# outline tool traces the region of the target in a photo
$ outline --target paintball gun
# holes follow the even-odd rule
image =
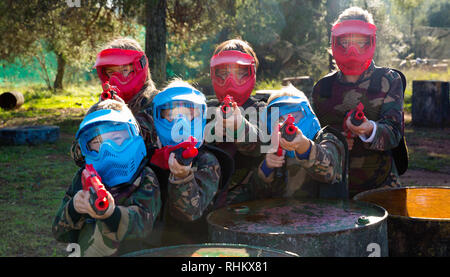
[[[227,95],[224,99],[222,103],[220,108],[222,113],[222,117],[224,118],[228,118],[232,113],[233,109],[233,105],[234,101],[233,97],[229,95]]]
[[[152,155],[151,162],[161,168],[165,169],[169,169],[168,161],[170,153],[175,152],[175,157],[178,163],[187,167],[198,154],[198,149],[195,147],[198,142],[197,139],[191,136],[188,140],[180,143],[174,146],[167,146],[160,149],[156,149],[154,154]]]
[[[106,82],[102,85],[103,91],[101,95],[101,100],[112,99],[113,99],[116,97],[118,97],[119,90],[116,86],[112,86],[108,83],[110,82]]]
[[[295,119],[290,113],[287,118],[280,126],[280,128],[281,136],[288,141],[293,141],[297,133],[297,127],[294,125]]]
[[[365,114],[363,113],[364,108],[363,104],[360,102],[355,109],[350,110],[347,114],[344,120],[343,127],[344,131],[347,131],[347,138],[350,138],[351,136],[351,132],[348,128],[346,122],[348,118],[349,117],[350,117],[351,123],[356,126],[360,126],[364,121]]]
[[[107,197],[107,192],[104,186],[101,182],[101,178],[98,174],[94,168],[92,164],[86,164],[86,166],[82,173],[82,178],[81,178],[83,190],[89,191],[90,195],[90,199],[89,201],[94,211],[99,215],[103,215],[109,207],[109,203]]]

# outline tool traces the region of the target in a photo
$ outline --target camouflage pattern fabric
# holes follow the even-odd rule
[[[260,150],[261,144],[260,140],[259,140],[258,127],[253,125],[249,122],[249,118],[245,118],[245,128],[239,139],[235,133],[235,142],[226,142],[225,137],[222,142],[214,142],[213,145],[222,149],[228,153],[235,160],[235,172],[232,177],[227,194],[227,203],[232,203],[241,202],[242,194],[242,190],[245,190],[252,176],[256,173],[258,165],[264,157]],[[250,97],[244,104],[242,107],[244,110],[249,107],[254,107],[258,113],[260,109],[262,110],[267,105],[266,102],[257,100],[256,98]],[[214,109],[220,105],[217,99],[214,99],[208,102],[208,108]],[[252,135],[257,138],[257,142],[249,142],[249,139]]]
[[[345,83],[341,72],[337,73],[337,79],[332,83],[331,97],[324,97],[320,94],[321,86],[325,84],[322,78],[315,86],[312,97],[313,107],[322,125],[329,125],[339,131],[343,131],[342,127],[343,121],[348,111],[356,107],[359,102],[363,102],[365,116],[370,120],[376,122],[377,128],[373,142],[369,143],[362,142],[358,137],[355,138],[353,148],[350,152],[349,186],[350,194],[353,195],[359,192],[395,183],[395,187],[400,185],[398,177],[394,168],[390,150],[397,146],[401,138],[403,101],[402,81],[398,73],[391,70],[382,77],[381,91],[373,93],[368,93],[368,89],[375,66],[372,62],[370,67],[362,74],[356,83]]]
[[[164,170],[158,167],[152,165],[152,167],[157,174],[161,186],[162,204],[162,211],[160,216],[156,223],[155,229],[155,235],[151,237],[150,247],[158,247],[170,245],[201,243],[207,242],[207,228],[206,217],[209,212],[213,210],[218,190],[221,173],[221,169],[217,158],[210,152],[200,147],[198,156],[193,160],[192,169],[192,173],[187,177],[181,180],[177,180],[169,170]]]
[[[85,214],[78,214],[74,209],[73,198],[78,191],[82,189],[81,178],[82,168],[75,174],[72,185],[70,186],[65,195],[53,223],[52,232],[57,241],[71,243],[79,243],[82,256],[108,256],[121,254],[119,249],[130,243],[138,241],[142,244],[151,234],[154,223],[161,209],[161,198],[159,184],[154,172],[148,167],[144,167],[138,178],[131,184],[123,185],[108,189],[114,198],[116,208],[113,214],[108,218],[104,220],[96,220]]]
[[[212,201],[218,190],[221,172],[219,163],[215,156],[208,151],[199,151],[197,159],[193,162],[192,171],[185,179],[177,179],[171,172],[168,181],[168,198],[166,202],[170,214],[175,218],[181,221],[193,221],[201,217],[206,209],[214,204]]]
[[[343,181],[343,175],[345,164],[343,157],[345,157],[345,148],[344,143],[337,138],[334,134],[327,132],[322,129],[311,143],[311,151],[308,159],[303,160],[296,158],[286,157],[286,166],[281,168],[284,177],[280,178],[276,176],[276,169],[266,177],[259,165],[257,174],[253,175],[249,183],[245,186],[241,186],[241,194],[235,198],[244,201],[254,200],[263,198],[280,197],[313,198],[319,198],[320,184],[337,184]],[[238,202],[235,199],[234,203]]]

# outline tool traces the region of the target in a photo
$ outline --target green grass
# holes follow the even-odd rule
[[[450,152],[447,147],[450,143],[450,129],[448,128],[443,129],[437,128],[421,128],[408,126],[405,130],[405,135],[408,147],[409,155],[409,168],[414,169],[423,169],[434,172],[449,173],[450,171]]]
[[[56,143],[31,146],[0,146],[0,222],[1,220],[0,231],[2,235],[0,241],[0,256],[60,256],[65,255],[64,245],[57,243],[53,238],[51,231],[52,222],[65,191],[71,182],[72,177],[77,168],[70,156],[69,149],[73,137],[64,133]],[[67,121],[61,131],[73,133],[80,121],[73,121],[70,125]]]
[[[69,87],[63,91],[54,92],[40,87],[15,87],[14,89],[24,94],[25,102],[19,109],[8,111],[0,110],[0,127],[23,125],[56,125],[60,127],[60,138],[56,143],[31,146],[0,146],[0,219],[1,223],[0,228],[0,256],[67,256],[65,249],[66,245],[55,241],[51,232],[52,222],[66,190],[72,181],[72,177],[78,168],[70,157],[70,146],[80,123],[87,109],[97,101],[99,93],[98,87]],[[2,87],[0,92],[9,91],[12,88]]]

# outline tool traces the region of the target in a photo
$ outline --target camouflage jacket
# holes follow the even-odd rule
[[[390,150],[397,146],[402,136],[403,86],[399,74],[391,70],[381,78],[381,91],[369,93],[368,89],[375,66],[373,62],[368,69],[362,74],[356,83],[347,83],[343,81],[342,73],[338,71],[334,82],[332,83],[330,95],[326,96],[322,93],[321,86],[326,87],[325,78],[318,81],[314,88],[313,95],[313,107],[321,123],[325,125],[329,125],[338,130],[343,132],[343,121],[348,111],[356,107],[359,102],[363,103],[365,116],[376,123],[376,131],[373,141],[369,143],[361,141],[358,137],[355,138],[353,148],[350,152],[349,190],[353,193],[386,185],[392,181],[393,167]]]
[[[257,199],[275,197],[317,198],[321,197],[328,198],[341,198],[339,197],[329,197],[323,193],[324,186],[329,186],[334,190],[347,190],[347,186],[346,166],[346,142],[337,137],[326,128],[322,128],[311,143],[311,150],[307,159],[299,159],[296,154],[295,157],[286,157],[286,162],[284,167],[277,169],[273,169],[267,177],[261,168],[262,162],[258,169],[258,172],[243,193],[247,195],[245,201]],[[281,170],[282,177],[277,177],[278,170]],[[342,198],[347,198],[347,194]]]
[[[75,174],[72,184],[66,192],[53,223],[52,232],[57,241],[64,242],[74,242],[79,244],[82,256],[108,256],[117,254],[119,249],[128,242],[139,241],[143,241],[151,235],[152,230],[155,220],[160,213],[161,205],[161,197],[159,184],[154,172],[148,167],[144,167],[136,179],[132,184],[115,187],[108,189],[114,198],[116,207],[112,215],[108,218],[104,220],[98,220],[92,219],[88,214],[80,214],[75,211],[73,199],[76,193],[82,189],[81,178],[82,168]]]
[[[161,184],[162,200],[162,212],[155,228],[156,233],[151,242],[152,247],[156,247],[167,245],[193,243],[198,243],[200,239],[206,239],[207,233],[207,227],[206,222],[203,222],[208,212],[214,209],[216,197],[219,187],[219,183],[221,175],[221,169],[217,159],[212,153],[200,147],[198,156],[193,160],[191,174],[183,179],[176,179],[169,170],[165,170],[153,165],[152,167],[156,173]]]
[[[250,123],[255,120],[259,123],[259,110],[264,108],[267,104],[263,101],[250,97],[244,104],[242,107],[245,111],[247,108],[252,107],[256,113],[256,116],[248,114],[244,115],[245,120],[242,128],[242,132],[236,132],[234,138],[235,138],[235,142],[226,142],[225,136],[222,142],[215,142],[211,144],[224,150],[234,159],[235,165],[235,171],[231,179],[231,183],[228,188],[230,192],[228,198],[232,199],[234,194],[240,194],[239,189],[236,187],[248,183],[251,177],[256,171],[258,164],[265,157],[261,153],[261,144],[258,126]],[[208,109],[216,109],[220,104],[216,98],[208,102]],[[250,142],[249,137],[257,138],[255,142]]]

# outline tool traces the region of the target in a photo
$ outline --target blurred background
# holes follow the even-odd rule
[[[39,84],[51,89],[62,89],[69,85],[79,85],[91,82],[98,84],[96,74],[92,68],[97,53],[106,42],[117,36],[129,36],[138,40],[149,57],[153,79],[161,86],[167,80],[175,76],[195,82],[206,87],[209,83],[209,61],[216,45],[224,40],[239,37],[247,41],[253,46],[261,64],[257,75],[259,82],[264,81],[268,83],[279,81],[285,77],[308,75],[317,80],[329,71],[332,61],[327,51],[330,39],[330,28],[340,12],[354,4],[368,10],[373,14],[378,29],[375,61],[378,66],[391,66],[403,69],[413,68],[449,72],[445,65],[450,57],[450,2],[446,0],[261,0],[172,0],[156,1],[134,0],[110,0],[106,1],[76,0],[45,1],[31,0],[16,1],[6,0],[0,3],[0,32],[1,36],[0,55],[0,86],[16,86]],[[206,94],[214,93],[207,88]]]

